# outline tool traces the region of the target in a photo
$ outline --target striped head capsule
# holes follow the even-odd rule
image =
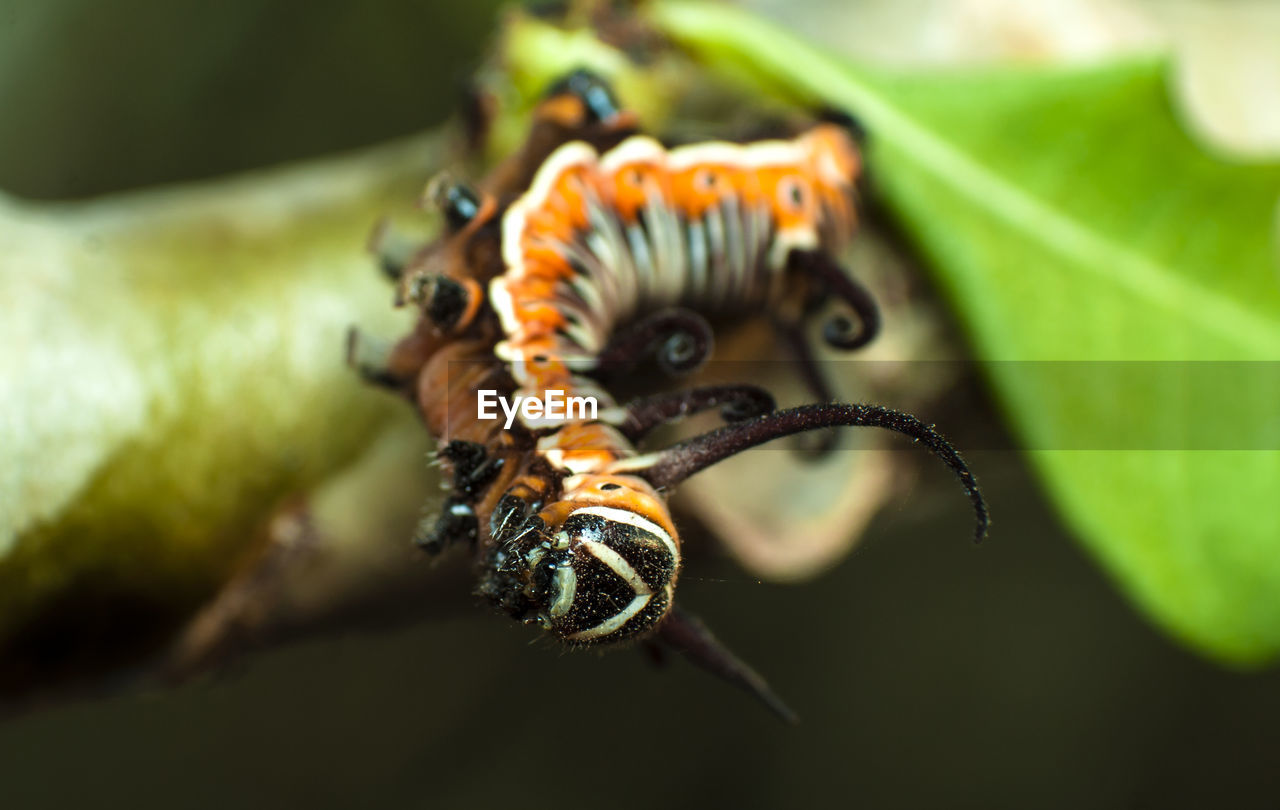
[[[673,585],[679,558],[675,541],[670,532],[636,512],[598,505],[575,508],[552,537],[546,563],[535,569],[533,579],[546,595],[543,626],[569,644],[607,643],[637,637],[654,628],[670,609]]]
[[[525,528],[497,544],[505,574],[486,576],[486,581],[498,587],[482,587],[481,591],[518,620],[538,624],[564,642],[574,645],[592,645],[634,639],[654,630],[669,611],[680,558],[678,542],[669,521],[645,508],[651,495],[614,482],[626,478],[602,476],[588,488],[591,493],[616,497],[560,500],[523,524]]]

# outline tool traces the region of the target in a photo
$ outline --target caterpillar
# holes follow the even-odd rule
[[[758,312],[792,305],[810,313],[812,299],[832,292],[853,310],[859,326],[843,316],[828,323],[823,336],[833,345],[854,349],[875,337],[880,321],[873,299],[832,260],[855,226],[855,186],[861,163],[855,139],[837,124],[820,124],[791,140],[695,144],[668,149],[642,133],[602,80],[578,70],[548,90],[524,145],[475,189],[447,180],[435,182],[428,193],[444,215],[445,233],[426,246],[407,249],[381,231],[374,241],[385,271],[397,281],[397,302],[418,306],[423,314],[412,335],[387,348],[352,331],[348,358],[368,378],[408,394],[441,444],[440,456],[454,488],[437,517],[423,522],[415,540],[432,554],[459,543],[473,548],[479,594],[507,614],[574,646],[657,639],[678,648],[698,664],[757,695],[780,714],[789,715],[761,678],[676,605],[675,590],[681,565],[680,538],[665,499],[680,481],[730,456],[779,437],[837,426],[874,426],[904,434],[923,444],[957,474],[974,508],[978,540],[987,532],[987,509],[972,473],[945,438],[913,416],[876,405],[828,403],[777,411],[769,392],[749,384],[698,387],[617,404],[600,381],[612,368],[655,353],[670,373],[695,367],[710,355],[713,334],[702,313]],[[555,419],[525,410],[510,427],[477,418],[484,394],[543,399],[550,391],[597,402],[594,418]],[[717,407],[727,425],[662,450],[641,453],[636,444],[658,425]]]

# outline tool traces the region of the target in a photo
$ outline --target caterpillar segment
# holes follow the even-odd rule
[[[648,136],[632,136],[602,155],[585,142],[569,142],[553,152],[536,174],[529,189],[507,209],[502,218],[502,253],[505,272],[489,281],[489,297],[505,336],[494,349],[524,388],[533,391],[565,383],[572,374],[594,370],[615,328],[642,312],[679,305],[707,312],[760,310],[797,287],[784,282],[797,257],[839,251],[856,223],[853,200],[860,163],[855,144],[841,128],[825,123],[791,141],[767,141],[744,145],[716,142],[666,149]]]

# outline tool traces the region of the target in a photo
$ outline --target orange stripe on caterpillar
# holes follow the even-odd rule
[[[525,362],[540,356],[553,363],[575,356],[585,368],[616,324],[640,310],[686,302],[712,309],[760,305],[775,291],[791,250],[838,250],[856,223],[852,195],[861,164],[857,149],[845,131],[833,125],[821,125],[792,140],[765,141],[744,145],[710,142],[667,150],[650,137],[633,136],[602,155],[583,142],[571,142],[554,151],[538,170],[528,191],[507,209],[502,222],[502,254],[507,271],[490,282],[490,298],[507,337],[496,348],[499,357],[515,365],[517,379],[534,387],[564,375],[562,370],[535,379],[524,375]],[[593,313],[589,323],[575,317],[574,309]]]

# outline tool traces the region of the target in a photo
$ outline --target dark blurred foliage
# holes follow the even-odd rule
[[[967,507],[944,472],[931,469],[910,497],[875,521],[864,544],[836,572],[795,587],[756,584],[693,537],[680,595],[728,642],[766,673],[803,718],[791,729],[744,697],[677,660],[656,671],[638,651],[570,654],[471,604],[459,586],[454,610],[412,627],[307,643],[264,653],[216,679],[166,692],[56,707],[0,726],[0,772],[7,807],[221,807],[475,807],[566,808],[863,806],[877,808],[1270,808],[1280,793],[1280,678],[1225,673],[1173,646],[1140,620],[1063,533],[1031,485],[1028,471],[1011,452],[972,453],[998,517],[990,543],[980,548],[967,542]]]
[[[769,678],[804,718],[794,730],[680,661],[654,672],[637,652],[568,654],[472,606],[459,582],[454,613],[415,627],[312,642],[265,652],[217,678],[168,691],[61,705],[8,720],[0,729],[0,802],[6,807],[559,807],[958,807],[1065,808],[1274,807],[1280,799],[1280,676],[1225,673],[1175,647],[1136,616],[1060,528],[1015,452],[985,452],[969,459],[986,485],[996,523],[986,546],[968,544],[968,508],[944,472],[928,467],[919,487],[871,525],[865,544],[834,573],[797,587],[756,584],[693,537],[681,598]],[[445,115],[493,26],[492,5],[415,2],[89,3],[6,3],[0,15],[0,188],[35,197],[67,197],[207,176],[368,144],[425,127]],[[995,421],[989,403],[945,418]]]
[[[120,0],[104,3],[79,0],[3,0],[0,11],[0,190],[35,198],[81,197],[131,187],[202,178],[371,144],[440,122],[454,106],[494,26],[497,0],[461,4],[407,0],[289,2],[285,0],[223,2]]]

